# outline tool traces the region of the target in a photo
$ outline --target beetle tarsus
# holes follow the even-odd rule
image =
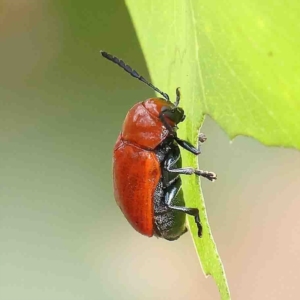
[[[196,175],[204,177],[211,181],[215,181],[217,179],[217,175],[213,172],[200,170],[195,170],[195,173]]]
[[[203,133],[199,133],[199,134],[198,138],[199,142],[204,143],[207,139],[206,135]]]

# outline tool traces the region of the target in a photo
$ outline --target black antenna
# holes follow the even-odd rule
[[[168,94],[165,93],[160,90],[156,87],[154,86],[143,77],[137,73],[137,71],[132,69],[130,66],[125,64],[123,60],[119,59],[116,57],[106,52],[102,51],[100,51],[102,55],[102,56],[118,65],[122,68],[132,76],[136,78],[149,86],[162,95],[166,100],[170,101]]]
[[[181,96],[180,89],[178,86],[176,89],[176,100],[174,104],[177,108],[178,107],[180,100]]]

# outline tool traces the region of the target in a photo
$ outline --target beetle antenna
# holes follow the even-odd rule
[[[174,104],[177,108],[178,107],[180,100],[181,96],[180,89],[178,86],[176,89],[176,100]]]
[[[138,74],[138,72],[130,67],[130,66],[125,64],[123,60],[119,59],[116,57],[104,51],[100,51],[103,57],[113,62],[122,68],[132,76],[136,78],[146,84],[159,93],[167,100],[170,101],[168,94],[165,93],[160,90],[145,79],[145,78]]]

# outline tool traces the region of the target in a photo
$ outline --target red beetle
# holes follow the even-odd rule
[[[198,236],[201,237],[202,231],[198,209],[185,207],[180,174],[202,176],[212,181],[216,179],[215,173],[187,167],[183,168],[181,158],[179,145],[197,156],[201,152],[187,141],[180,139],[176,132],[178,123],[182,122],[185,118],[183,109],[179,107],[180,95],[179,88],[176,89],[176,99],[174,103],[170,102],[169,96],[148,82],[134,70],[119,59],[105,52],[101,51],[102,56],[115,63],[131,75],[145,83],[161,94],[164,98],[152,98],[138,103],[131,108],[127,114],[120,134],[114,148],[113,168],[114,192],[116,201],[125,216],[134,229],[140,233],[150,237],[154,235],[169,240],[176,240],[187,231],[186,224],[186,214],[194,216],[198,229]],[[207,139],[202,133],[198,138],[202,143]]]

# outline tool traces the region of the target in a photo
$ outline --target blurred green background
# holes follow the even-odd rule
[[[135,103],[154,95],[153,91],[102,58],[99,53],[102,48],[122,58],[149,79],[147,68],[125,4],[121,1],[99,1],[1,0],[0,5],[0,267],[0,300],[101,299],[219,299],[218,291],[212,279],[203,276],[188,233],[174,243],[141,236],[131,229],[113,199],[111,172],[112,149],[127,111]],[[202,131],[207,134],[208,140],[203,147],[200,163],[202,168],[215,171],[219,178],[216,183],[202,182],[211,227],[226,271],[233,299],[298,299],[300,295],[298,286],[300,263],[299,173],[300,154],[294,150],[264,147],[254,140],[240,137],[231,142],[217,124],[207,118]]]

